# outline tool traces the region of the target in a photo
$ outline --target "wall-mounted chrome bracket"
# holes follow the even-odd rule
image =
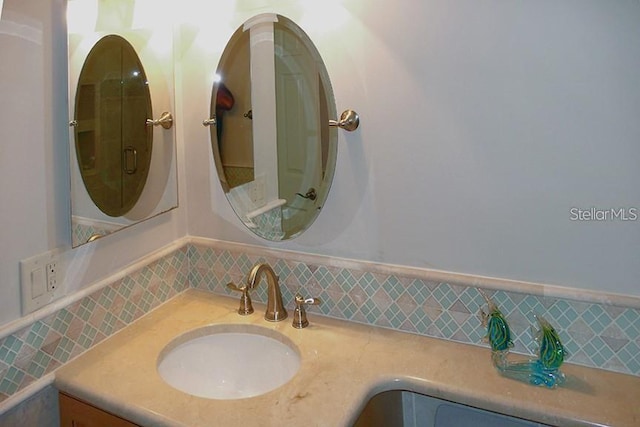
[[[159,119],[155,120],[151,119],[147,119],[146,121],[146,125],[149,126],[161,126],[165,129],[169,129],[172,127],[173,123],[173,118],[171,113],[169,112],[163,112]]]
[[[340,127],[340,128],[350,132],[356,130],[359,126],[360,121],[359,116],[355,111],[351,110],[345,110],[341,115],[339,121],[333,120],[329,120],[329,126],[334,127]]]

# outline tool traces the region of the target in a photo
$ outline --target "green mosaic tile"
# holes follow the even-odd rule
[[[181,287],[183,290],[188,288],[189,286],[188,277],[188,273],[184,271],[178,271],[178,272],[175,278],[175,284]]]
[[[640,310],[625,309],[622,314],[615,319],[615,324],[619,326],[625,333],[629,339],[633,339],[640,336]]]
[[[602,309],[599,305],[594,304],[587,310],[581,316],[586,322],[593,331],[597,334],[601,334],[609,323],[611,323],[611,319],[606,311]]]
[[[225,269],[230,270],[233,265],[235,261],[233,257],[228,251],[223,251],[218,260]]]
[[[447,337],[451,336],[455,332],[456,328],[455,322],[449,313],[444,310],[439,317],[435,320],[434,324],[442,334],[443,337]]]
[[[430,293],[421,280],[415,279],[410,281],[406,288],[405,293],[413,300],[416,305],[422,305],[431,294]]]
[[[116,292],[110,287],[106,287],[101,290],[97,299],[98,304],[102,307],[106,309],[111,308]]]
[[[579,317],[578,313],[572,308],[568,301],[564,300],[557,300],[550,308],[547,313],[547,317],[554,320],[557,328],[568,329]]]
[[[87,349],[91,347],[94,343],[97,333],[97,329],[91,325],[87,323],[83,328],[80,336],[77,341],[77,344],[81,346],[83,349]]]
[[[313,278],[318,282],[320,286],[324,287],[328,287],[332,284],[337,282],[337,281],[332,271],[325,267],[320,266],[313,274]]]
[[[131,282],[131,289],[133,293],[140,289],[145,289],[148,287],[150,280],[156,279],[165,280],[168,276],[173,270],[168,263],[164,263],[156,266],[148,266],[130,276]],[[145,276],[145,270],[148,277],[146,280],[142,277]]]
[[[100,333],[101,333],[107,336],[110,336],[114,331],[117,319],[116,318],[112,313],[108,312],[107,312],[104,317],[102,322],[99,328]]]
[[[379,289],[379,285],[374,275],[368,272],[364,273],[358,281],[358,285],[365,293],[369,297],[373,296],[374,293]]]
[[[351,299],[347,294],[338,302],[337,306],[343,314],[346,319],[352,319],[355,315],[357,311],[358,307]]]
[[[479,343],[482,339],[485,334],[483,328],[479,327],[478,323],[470,320],[461,325],[461,329],[467,338],[467,342],[474,343]]]
[[[33,377],[37,378],[41,377],[45,373],[48,366],[52,359],[52,357],[46,353],[42,351],[37,351],[33,357],[27,369],[27,373]]]
[[[119,294],[125,298],[129,298],[135,285],[135,283],[131,277],[127,276],[120,281],[120,286],[117,287],[116,290]]]
[[[122,310],[118,313],[116,313],[118,319],[125,323],[126,324],[130,323],[134,318],[135,307],[130,301],[126,301],[124,305],[122,306]]]
[[[149,292],[145,292],[142,296],[139,305],[140,303],[140,308],[145,312],[149,311],[155,304],[155,300],[153,295]]]
[[[203,276],[202,272],[198,269],[193,269],[189,274],[189,279],[193,287],[198,287],[202,284],[203,280]]]
[[[14,335],[12,335],[5,338],[0,348],[0,360],[1,360],[10,365],[14,362],[17,355],[24,343]]]
[[[468,311],[473,313],[477,313],[480,307],[485,303],[484,299],[481,295],[476,288],[468,288],[459,293],[458,300],[466,307]]]
[[[496,303],[502,312],[507,315],[517,310],[520,311],[517,305],[508,293],[501,291],[496,291],[492,293],[490,292],[484,292],[488,297]]]
[[[624,371],[629,370],[632,372],[640,372],[640,361],[635,359],[632,359],[627,361],[623,361],[623,367],[627,369],[622,370],[618,370],[616,371],[622,372],[626,372]]]
[[[401,329],[402,324],[407,320],[407,316],[401,311],[399,307],[396,303],[392,303],[389,307],[384,314],[393,328],[397,329]]]
[[[400,282],[396,276],[390,276],[383,282],[382,287],[391,298],[395,300],[404,292],[404,285]]]
[[[62,335],[66,333],[69,327],[70,323],[73,319],[73,315],[65,308],[58,312],[51,326],[51,328]]]
[[[73,341],[66,337],[62,337],[62,338],[55,351],[53,355],[54,359],[55,359],[61,363],[65,363],[68,359],[75,345]]]
[[[18,389],[25,375],[23,371],[13,366],[11,366],[7,371],[4,377],[0,383],[0,393],[4,393],[8,395],[14,394]]]
[[[77,310],[76,315],[77,316],[84,321],[88,321],[95,308],[96,304],[94,300],[89,297],[87,297],[82,300],[80,305]]]
[[[576,354],[580,351],[581,347],[581,346],[572,339],[569,337],[567,340],[563,341],[563,345],[568,353],[569,355]]]
[[[527,295],[522,301],[522,302],[517,305],[517,309],[526,316],[528,316],[532,313],[543,313],[546,311],[544,306],[541,301],[540,297],[531,295]]]
[[[157,295],[160,300],[163,301],[167,300],[171,290],[170,286],[166,283],[163,282],[158,286]]]
[[[456,301],[457,297],[449,285],[445,284],[440,286],[432,293],[434,297],[443,308],[449,308]]]
[[[324,291],[322,291],[319,297],[322,302],[318,307],[322,314],[328,315],[335,309],[337,305],[330,294]]]
[[[368,322],[372,324],[378,324],[379,322],[378,320],[382,314],[382,313],[378,308],[374,306],[371,310],[366,313],[363,313]]]
[[[199,261],[201,257],[201,253],[205,251],[193,245],[188,245],[186,250],[188,259],[189,259],[192,264],[192,266],[196,266]]]
[[[597,337],[586,346],[585,345],[584,349],[588,354],[591,361],[599,366],[603,366],[611,357],[613,354],[604,343],[602,340]]]
[[[277,260],[273,266],[274,272],[282,279],[280,280],[285,280],[291,274],[291,270],[288,265],[284,260]],[[250,269],[253,265],[249,262],[249,267],[242,271],[249,271]]]
[[[244,254],[242,254],[237,258],[236,262],[236,266],[242,271],[250,271],[250,269],[254,266],[249,258],[249,257]],[[276,274],[278,274],[277,271]]]
[[[306,264],[302,263],[298,263],[292,271],[292,274],[296,276],[300,283],[303,284],[309,282],[312,278],[313,277],[312,273],[309,269]]]

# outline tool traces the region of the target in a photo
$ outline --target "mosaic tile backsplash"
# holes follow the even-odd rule
[[[476,288],[430,281],[414,277],[382,274],[364,270],[341,268],[306,263],[197,246],[189,246],[189,258],[191,265],[189,282],[192,287],[227,295],[231,293],[226,287],[227,282],[243,283],[249,270],[256,262],[268,262],[279,276],[285,303],[290,307],[297,291],[305,297],[318,297],[323,301],[320,305],[307,307],[307,313],[319,313],[326,316],[465,343],[485,345],[482,341],[486,331],[481,325],[478,313],[485,300]],[[569,354],[567,362],[640,376],[640,311],[636,309],[510,292],[485,290],[506,316],[513,333],[515,345],[514,352],[525,354],[535,354],[531,326],[535,324],[533,314],[545,316],[557,330]],[[252,292],[252,300],[266,303],[266,285],[261,285]]]
[[[0,402],[106,338],[189,287],[207,290],[220,294],[230,294],[225,285],[230,282],[243,283],[251,267],[258,262],[269,262],[281,279],[284,302],[291,308],[295,293],[321,298],[323,304],[307,308],[310,315],[317,313],[327,316],[461,342],[481,345],[484,332],[477,314],[485,299],[475,288],[430,281],[410,276],[391,275],[353,268],[340,268],[294,261],[287,259],[250,255],[246,253],[190,244],[162,258],[59,311],[5,338],[0,340]],[[515,351],[526,354],[533,353],[530,327],[533,323],[533,313],[542,315],[555,325],[569,353],[567,362],[640,376],[640,311],[636,309],[501,291],[484,290],[498,305],[507,318],[514,333]],[[260,285],[252,294],[253,301],[266,302],[266,285]]]

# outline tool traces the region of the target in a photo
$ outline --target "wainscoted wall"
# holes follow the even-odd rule
[[[557,329],[569,352],[568,362],[640,376],[640,311],[632,298],[627,307],[612,295],[615,304],[590,297],[590,302],[569,298],[499,290],[488,279],[467,277],[468,285],[457,275],[426,270],[337,259],[202,239],[191,238],[186,244],[46,317],[0,339],[0,403],[53,372],[56,368],[115,333],[151,310],[189,287],[207,290],[220,294],[230,294],[225,285],[230,282],[242,283],[251,267],[257,262],[269,262],[280,277],[285,302],[289,308],[296,292],[321,298],[322,305],[309,308],[310,320],[317,314],[471,344],[481,344],[484,331],[476,314],[485,301],[475,286],[479,283],[505,313],[516,336],[515,351],[527,354],[533,352],[530,328],[533,313],[546,317]],[[266,302],[266,286],[260,285],[252,294],[253,301]],[[488,351],[486,363],[490,363]]]

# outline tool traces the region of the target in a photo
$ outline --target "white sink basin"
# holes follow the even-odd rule
[[[175,388],[194,396],[215,399],[238,399],[256,396],[277,388],[289,381],[300,367],[300,356],[295,344],[285,336],[270,329],[251,325],[212,325],[185,333],[172,341],[164,348],[158,359],[158,372],[165,381]]]

